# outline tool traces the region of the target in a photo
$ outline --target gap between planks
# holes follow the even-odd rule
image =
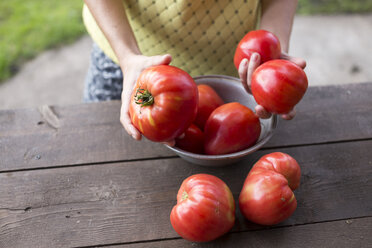
[[[73,164],[65,165],[58,165],[47,167],[42,167],[26,168],[11,170],[6,170],[0,171],[0,174],[20,172],[28,171],[43,170],[55,169],[64,168],[84,166],[91,166],[109,164],[119,163],[136,162],[152,160],[173,159],[180,158],[179,156],[175,155],[176,156],[155,157],[127,160],[114,160],[98,162],[82,163]],[[264,151],[268,150],[288,148],[303,147],[319,146],[323,145],[338,144],[347,143],[360,142],[364,142],[372,140],[372,138],[363,138],[359,139],[355,139],[335,141],[321,142],[306,144],[285,145],[281,146],[263,147],[257,151]]]
[[[322,224],[335,222],[344,221],[347,223],[349,221],[358,220],[367,218],[371,218],[372,216],[362,216],[358,217],[350,218],[345,218],[330,220],[320,221],[308,223],[295,224],[291,225],[275,226],[268,227],[262,226],[262,228],[252,230],[240,231],[231,231],[225,234],[234,234],[251,233],[263,231],[268,230],[281,229],[290,227],[305,226],[309,226],[318,224]],[[93,248],[106,247],[108,248],[118,246],[136,244],[141,244],[157,242],[176,240],[180,240],[183,238],[181,237],[172,237],[174,238],[155,239],[139,241],[127,242],[120,243],[102,244],[90,246],[82,246],[72,247],[75,248]]]

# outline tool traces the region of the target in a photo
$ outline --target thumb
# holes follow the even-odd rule
[[[290,61],[296,64],[303,69],[306,67],[306,61],[304,59],[297,57],[293,57],[283,52],[281,55],[281,59],[289,60]]]
[[[149,58],[147,61],[147,66],[163,65],[167,65],[171,62],[172,58],[170,54],[165,54],[167,55],[158,55],[150,57]]]

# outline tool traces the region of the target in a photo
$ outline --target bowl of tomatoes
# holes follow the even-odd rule
[[[184,137],[177,138],[175,146],[165,145],[171,150],[186,161],[196,164],[206,166],[222,166],[235,163],[261,148],[272,136],[277,126],[277,116],[273,115],[267,119],[260,119],[254,114],[253,110],[257,104],[253,96],[247,93],[241,83],[240,79],[234,77],[222,75],[207,75],[194,77],[194,80],[198,86],[199,92],[199,111],[195,121],[185,133]],[[210,108],[215,108],[212,112]]]

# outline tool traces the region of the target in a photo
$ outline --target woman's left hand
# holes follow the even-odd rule
[[[243,86],[248,93],[251,94],[251,81],[253,73],[260,64],[260,55],[257,53],[253,53],[250,60],[244,58],[240,63],[238,72]],[[280,59],[288,60],[298,65],[303,69],[306,67],[306,61],[301,58],[293,57],[283,52],[282,53]],[[271,117],[272,113],[268,112],[263,106],[258,105],[254,108],[259,118],[266,119]],[[293,109],[289,112],[280,116],[285,120],[289,120],[293,119],[296,113],[295,109]]]

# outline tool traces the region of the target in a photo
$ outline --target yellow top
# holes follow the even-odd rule
[[[129,22],[133,30],[140,49],[143,54],[148,56],[168,53],[172,55],[172,64],[186,71],[192,76],[212,74],[220,74],[238,76],[233,61],[235,49],[239,41],[247,32],[256,28],[259,14],[260,0],[207,0],[203,1],[171,0],[127,0],[123,2]],[[88,8],[84,5],[83,12],[83,17],[86,28],[92,38],[105,53],[110,58],[117,63],[117,59],[110,45],[96,23]]]

